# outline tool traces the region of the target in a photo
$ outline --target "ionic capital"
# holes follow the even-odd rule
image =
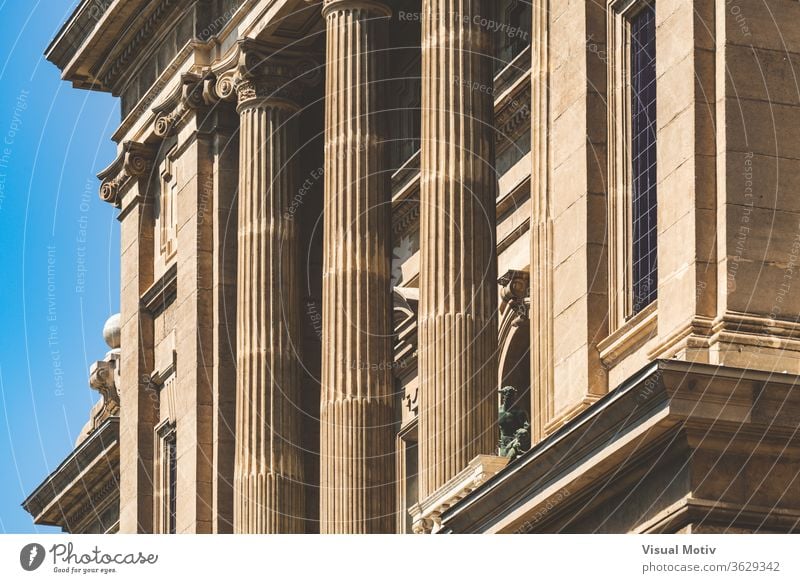
[[[238,46],[234,56],[212,69],[216,72],[217,78],[214,88],[215,94],[222,100],[237,102],[239,110],[249,107],[261,106],[284,107],[298,110],[303,100],[303,94],[309,87],[318,83],[321,78],[321,69],[318,63],[311,58],[291,53],[283,50],[279,51],[252,41],[241,41]]]
[[[322,14],[324,18],[334,12],[348,10],[357,10],[377,16],[382,16],[390,19],[392,12],[391,8],[383,2],[376,0],[324,0],[323,5]]]

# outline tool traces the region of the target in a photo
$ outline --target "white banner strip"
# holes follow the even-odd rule
[[[789,535],[640,535],[424,536],[189,536],[116,535],[112,536],[0,535],[0,582],[87,580],[116,582],[207,581],[233,581],[241,577],[263,581],[331,581],[397,583],[479,581],[579,580],[624,582],[629,581],[800,581],[800,538]]]

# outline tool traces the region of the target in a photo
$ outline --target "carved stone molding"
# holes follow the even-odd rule
[[[495,139],[498,152],[502,152],[516,142],[523,133],[530,130],[531,110],[531,83],[527,81],[530,77],[530,73],[521,74],[505,94],[495,103],[495,124],[496,130]]]
[[[508,270],[505,274],[498,279],[498,283],[503,287],[501,294],[503,302],[506,304],[507,308],[515,313],[516,317],[512,325],[519,326],[527,322],[529,318],[530,298],[530,274],[528,271],[516,270]]]
[[[466,468],[457,474],[447,482],[435,493],[412,507],[409,511],[412,517],[413,523],[412,529],[415,534],[435,534],[441,527],[441,517],[444,512],[471,493],[509,464],[509,458],[491,455],[479,455],[472,459]]]
[[[121,200],[121,195],[127,185],[132,179],[136,179],[145,175],[151,170],[156,150],[154,146],[131,141],[127,141],[123,143],[122,151],[112,164],[98,174],[98,178],[102,181],[100,191],[100,199],[120,208]]]
[[[118,415],[120,410],[120,400],[116,382],[116,373],[117,363],[119,359],[119,349],[111,351],[107,357],[103,360],[95,362],[90,368],[89,385],[100,393],[103,399],[103,403],[102,407],[92,420],[93,424],[93,429],[97,429],[106,419],[112,416]]]
[[[388,18],[393,14],[391,8],[384,3],[376,0],[324,0],[323,5],[322,14],[323,18],[327,18],[332,12],[342,10],[359,10]]]
[[[179,4],[178,0],[161,0],[156,7],[145,19],[134,37],[128,41],[124,49],[115,56],[106,67],[102,75],[102,83],[104,87],[115,87],[121,75],[125,72],[144,46],[152,37],[172,9]]]
[[[186,73],[181,76],[181,82],[177,89],[160,104],[152,109],[156,116],[154,124],[154,132],[158,137],[163,138],[174,134],[189,112],[197,110],[214,103],[214,95],[209,93],[207,87],[213,83],[213,77],[204,77],[195,73]]]

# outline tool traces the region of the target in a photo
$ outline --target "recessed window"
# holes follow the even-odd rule
[[[657,299],[657,205],[656,90],[656,34],[654,5],[650,2],[630,18],[630,113],[631,205],[631,224],[632,247],[631,253],[632,313],[636,314]]]
[[[495,70],[499,71],[530,45],[531,40],[532,16],[530,0],[499,0],[498,21],[496,28],[496,44],[498,61],[495,65]]]
[[[165,446],[166,470],[167,474],[165,482],[168,490],[167,495],[167,532],[170,534],[176,534],[177,496],[177,453],[176,432],[172,431],[165,441]]]
[[[168,419],[155,428],[156,440],[155,473],[154,487],[155,501],[155,532],[163,534],[175,534],[177,530],[177,487],[178,469],[177,436],[176,425]]]
[[[158,203],[157,215],[159,244],[160,253],[165,263],[173,256],[177,247],[177,203],[178,187],[172,160],[169,155],[164,162],[161,177],[161,192]]]

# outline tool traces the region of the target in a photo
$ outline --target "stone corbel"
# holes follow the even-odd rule
[[[512,326],[518,326],[525,324],[529,320],[530,297],[530,275],[528,271],[516,270],[510,270],[498,279],[498,283],[503,287],[502,292],[502,301],[517,315],[512,324]]]
[[[122,151],[112,164],[98,174],[98,177],[101,181],[100,196],[101,200],[112,204],[118,208],[121,206],[121,199],[123,191],[130,181],[144,176],[151,170],[156,150],[154,146],[131,141],[127,141],[123,143]]]
[[[160,104],[152,109],[156,116],[154,124],[154,132],[160,139],[174,134],[188,113],[212,104],[214,100],[212,95],[207,94],[206,90],[207,84],[211,83],[211,79],[194,73],[186,73],[181,76],[181,85]]]

